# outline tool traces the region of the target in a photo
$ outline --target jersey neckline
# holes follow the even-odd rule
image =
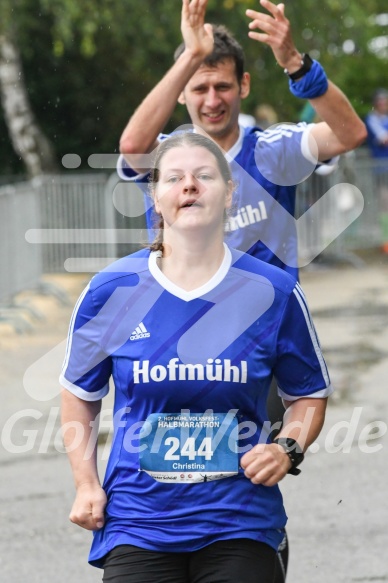
[[[220,284],[227,274],[232,264],[232,255],[228,246],[224,243],[224,248],[225,252],[224,257],[220,266],[216,273],[204,285],[189,291],[179,287],[166,277],[160,269],[157,263],[157,259],[161,256],[161,251],[154,251],[150,253],[148,263],[149,271],[156,281],[167,291],[173,295],[185,301],[190,301],[198,298],[210,292]]]
[[[241,150],[245,134],[245,130],[243,126],[239,125],[239,136],[237,140],[234,144],[225,154],[226,158],[227,156],[228,161],[230,161],[234,160]]]

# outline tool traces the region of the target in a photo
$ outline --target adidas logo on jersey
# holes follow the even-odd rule
[[[130,340],[136,340],[150,337],[150,333],[147,330],[143,323],[140,323],[132,333],[130,337]]]

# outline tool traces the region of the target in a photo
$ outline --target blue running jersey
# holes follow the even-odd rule
[[[234,211],[226,226],[226,241],[231,247],[248,253],[266,262],[278,266],[298,279],[298,253],[296,223],[294,219],[296,186],[310,175],[315,170],[317,163],[310,151],[308,143],[308,136],[311,125],[301,124],[280,124],[273,128],[263,131],[255,127],[240,128],[240,136],[237,142],[226,155],[231,167],[233,177],[236,187],[233,204]],[[117,168],[120,178],[135,182],[144,190],[147,226],[150,242],[156,237],[154,228],[158,221],[153,210],[153,203],[147,192],[148,174],[138,175],[129,167],[123,156],[119,157]],[[162,134],[158,140],[169,138]]]
[[[388,133],[388,114],[380,114],[374,111],[372,111],[366,116],[365,121],[368,133],[368,137],[367,141],[372,157],[378,159],[383,158],[388,158],[388,148],[384,141]],[[386,172],[386,167],[382,166],[378,169],[378,173]]]
[[[95,532],[89,559],[92,565],[102,567],[104,555],[117,545],[130,544],[157,551],[193,551],[222,539],[247,538],[264,542],[277,549],[283,537],[286,516],[279,488],[251,484],[238,464],[242,455],[259,442],[267,442],[270,429],[266,409],[266,402],[272,375],[276,376],[280,395],[289,400],[305,397],[326,397],[332,392],[329,377],[302,289],[290,274],[225,245],[225,257],[218,271],[207,284],[190,292],[182,290],[166,278],[157,265],[157,253],[143,250],[117,261],[95,276],[82,294],[72,316],[65,360],[60,380],[62,385],[81,399],[95,401],[107,394],[111,377],[115,386],[114,435],[103,486],[108,498],[105,527]]]

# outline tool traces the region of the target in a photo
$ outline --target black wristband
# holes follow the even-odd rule
[[[294,439],[285,437],[281,437],[273,440],[273,443],[280,445],[288,456],[290,460],[292,465],[288,472],[289,474],[294,475],[299,475],[301,472],[301,470],[297,468],[302,462],[304,458],[303,452],[298,443]]]
[[[307,72],[309,72],[313,64],[313,61],[310,56],[306,53],[302,55],[301,66],[298,70],[292,73],[288,73],[287,69],[284,69],[284,71],[292,81],[295,81],[299,79],[304,76]]]

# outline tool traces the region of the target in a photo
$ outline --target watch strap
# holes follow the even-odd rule
[[[289,73],[287,69],[284,69],[284,71],[292,81],[295,81],[299,79],[309,72],[313,64],[313,61],[310,56],[306,53],[305,52],[302,56],[301,63],[301,67],[296,71],[292,73]]]
[[[304,458],[304,454],[303,451],[299,445],[296,440],[286,437],[282,437],[274,439],[273,443],[280,445],[288,456],[292,464],[290,468],[287,473],[294,475],[298,475],[302,472],[298,467],[302,462]]]

